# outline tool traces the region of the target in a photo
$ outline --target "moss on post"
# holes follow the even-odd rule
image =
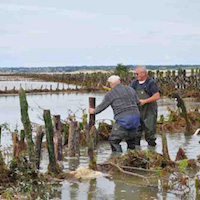
[[[25,137],[27,142],[28,148],[29,159],[31,163],[35,166],[35,156],[34,143],[32,137],[32,132],[31,125],[28,113],[28,102],[27,104],[26,96],[25,92],[23,88],[20,88],[19,95],[20,100],[21,116],[21,120],[24,127],[24,129]]]
[[[55,154],[54,151],[53,134],[53,127],[51,117],[50,110],[44,110],[43,116],[45,124],[46,131],[46,135],[47,145],[49,157],[49,164],[48,168],[50,172],[57,173],[56,162]]]
[[[36,133],[35,146],[36,162],[36,166],[38,170],[40,167],[40,159],[41,155],[42,141],[44,134],[44,132],[42,130],[42,126],[38,126],[40,127],[37,127]]]

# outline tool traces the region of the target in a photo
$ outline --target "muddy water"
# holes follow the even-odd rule
[[[83,180],[79,182],[64,180],[61,187],[60,186],[61,196],[57,199],[67,200],[65,199],[81,200],[96,199],[100,200],[102,199],[115,200],[119,200],[123,199],[127,200],[160,199],[172,200],[177,199],[196,199],[195,194],[194,188],[194,184],[191,180],[191,185],[190,192],[186,196],[182,196],[171,192],[167,192],[161,189],[159,182],[159,180],[150,179],[151,181],[151,185],[147,186],[146,182],[138,178],[128,176],[120,175],[116,175],[114,176],[105,178],[103,177],[91,180]],[[189,159],[190,158],[196,158],[197,155],[200,154],[200,136],[195,136],[187,137],[182,133],[173,135],[167,134],[168,143],[170,156],[172,160],[174,160],[179,147],[182,147],[185,151]],[[88,166],[87,150],[82,148],[80,160],[72,159],[65,157],[64,168],[66,171],[74,169],[79,166]],[[99,144],[96,152],[98,163],[102,163],[112,156],[110,146],[108,142],[103,142]],[[43,159],[41,165],[42,169],[40,170],[45,171],[47,166],[47,153],[46,150],[43,154]],[[161,138],[158,134],[157,139],[157,145],[155,149],[156,152],[162,153]],[[148,147],[145,141],[143,139],[141,145],[142,149],[147,149]],[[122,141],[121,145],[124,153],[126,150],[126,143]],[[151,175],[144,172],[142,174],[149,177]]]
[[[63,93],[52,94],[48,93],[49,94],[27,94],[27,99],[29,106],[29,115],[31,122],[38,123],[43,123],[41,119],[44,109],[50,109],[52,115],[61,115],[61,119],[65,120],[69,114],[76,114],[77,120],[81,120],[82,114],[82,110],[84,109],[88,110],[89,97],[96,97],[96,103],[97,105],[102,101],[104,94],[90,93],[85,94],[79,93],[73,93],[69,94]],[[11,129],[17,127],[21,128],[21,121],[19,101],[19,95],[5,95],[0,97],[0,124],[7,122],[10,125]],[[158,119],[162,113],[166,118],[168,115],[167,107],[174,109],[176,109],[176,101],[169,99],[162,99],[158,101]],[[96,116],[97,122],[101,120],[107,120],[109,123],[113,118],[113,113],[110,107],[104,111],[100,114]],[[200,110],[200,102],[195,102],[187,100],[186,104],[188,108],[194,108],[198,107]]]
[[[118,175],[118,176],[106,178],[104,177],[95,179],[88,181],[75,182],[66,180],[57,189],[59,192],[57,199],[65,200],[72,199],[72,200],[105,199],[119,200],[124,199],[130,200],[151,199],[184,199],[183,197],[176,195],[171,192],[164,192],[159,186],[159,181],[155,180],[152,185],[147,187],[145,183],[141,179]],[[43,124],[42,119],[43,109],[50,109],[52,114],[60,114],[63,121],[67,117],[69,113],[75,113],[78,120],[81,120],[82,113],[82,109],[88,109],[88,98],[92,96],[97,97],[97,105],[100,103],[104,95],[102,94],[64,94],[58,93],[60,94],[49,94],[27,95],[27,98],[29,106],[29,111],[30,121]],[[171,135],[167,134],[169,153],[173,161],[180,145],[185,150],[186,154],[189,158],[196,158],[196,156],[200,154],[200,135],[190,137],[186,136],[183,133]],[[18,127],[19,131],[22,127],[20,119],[19,96],[0,96],[0,124],[7,122],[10,126],[11,131]],[[80,160],[65,158],[63,164],[64,168],[66,171],[74,169],[80,166],[88,166],[87,149],[82,148]],[[112,156],[110,146],[108,142],[103,142],[98,145],[96,152],[98,163],[102,163]],[[163,99],[158,102],[159,107],[158,111],[158,115],[163,114],[166,118],[168,114],[167,109],[168,105],[171,109],[176,109],[176,102],[173,100],[167,99]],[[97,121],[106,119],[108,122],[113,119],[113,114],[111,108],[109,108],[97,116]],[[47,150],[44,149],[42,153],[41,169],[42,173],[46,171],[48,163],[48,159]],[[10,134],[2,134],[2,145],[6,147],[7,145],[11,144],[11,139]],[[161,139],[159,135],[157,137],[157,146],[155,149],[158,153],[162,153]],[[197,107],[200,108],[200,103],[196,102],[186,101],[186,105],[191,108]],[[191,189],[190,195],[187,199],[195,199],[195,193],[193,189]],[[146,142],[142,140],[141,145],[142,149],[148,148]],[[122,141],[121,145],[124,152],[126,151],[126,143]],[[51,199],[56,199],[56,197],[51,197]]]

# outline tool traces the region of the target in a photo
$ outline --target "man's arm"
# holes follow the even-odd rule
[[[140,101],[140,105],[143,105],[147,103],[151,103],[156,101],[160,99],[160,93],[158,92],[156,93],[149,98],[145,99],[141,99]]]
[[[109,99],[109,97],[108,99],[106,95],[103,100],[95,109],[91,108],[89,108],[88,112],[91,114],[97,114],[101,112],[107,108],[111,103]]]

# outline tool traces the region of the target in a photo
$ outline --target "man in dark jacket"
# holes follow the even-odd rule
[[[140,121],[139,109],[138,108],[139,101],[137,97],[136,93],[134,89],[128,86],[125,86],[120,83],[120,77],[114,75],[108,78],[108,82],[110,83],[111,90],[107,92],[102,102],[95,109],[89,108],[89,113],[92,114],[97,114],[101,112],[111,105],[112,108],[114,113],[114,118],[116,121],[112,128],[112,130],[109,139],[111,146],[112,151],[115,152],[122,152],[122,149],[120,144],[119,144],[124,138],[127,143],[127,149],[134,149],[135,147],[135,141],[136,129],[138,128]]]
[[[135,72],[137,79],[132,82],[131,87],[135,89],[138,96],[140,100],[140,125],[137,131],[136,138],[136,145],[140,146],[140,142],[142,135],[143,130],[145,133],[145,138],[148,143],[148,145],[152,146],[156,146],[156,139],[155,132],[156,134],[157,113],[157,103],[156,101],[161,98],[160,97],[159,89],[154,79],[149,77],[148,78],[146,67],[144,66],[140,66],[136,68]]]

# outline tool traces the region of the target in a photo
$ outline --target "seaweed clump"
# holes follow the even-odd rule
[[[149,169],[162,169],[168,166],[171,167],[175,166],[175,164],[173,161],[165,159],[161,154],[155,152],[148,149],[144,150],[138,151],[131,150],[133,151],[126,151],[128,152],[124,155],[120,155],[111,158],[111,162],[118,164],[120,166],[129,166],[138,168]]]

